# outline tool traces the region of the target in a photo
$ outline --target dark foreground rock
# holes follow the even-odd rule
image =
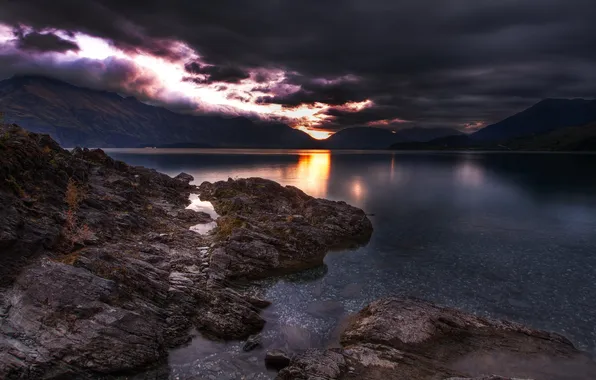
[[[211,201],[220,217],[217,222],[219,226],[216,249],[212,252],[211,263],[219,268],[226,278],[235,279],[253,279],[308,268],[322,264],[325,254],[331,249],[355,247],[368,241],[372,232],[372,224],[363,211],[348,204],[310,197],[296,187],[288,186],[284,187],[275,182],[258,178],[222,181],[214,183],[204,182],[199,187],[201,200]]]
[[[198,191],[187,173],[174,178],[143,167],[133,167],[112,159],[100,150],[75,149],[72,153],[62,149],[48,136],[33,134],[15,126],[0,126],[0,289],[0,379],[91,379],[134,371],[157,364],[165,359],[169,348],[187,341],[192,328],[213,339],[242,339],[260,331],[265,323],[259,313],[269,302],[233,291],[224,280],[235,277],[256,277],[318,264],[327,250],[335,247],[343,240],[364,242],[370,234],[370,223],[361,211],[343,203],[315,200],[294,188],[285,188],[268,180],[252,179],[226,182],[225,186],[204,184],[202,189],[224,217],[212,235],[201,235],[189,230],[192,225],[213,222],[208,214],[187,210],[189,195]],[[236,190],[233,201],[218,188]],[[300,247],[295,234],[299,234],[305,245]],[[321,206],[327,215],[321,215],[315,208]],[[227,212],[223,210],[227,204],[234,204]]]
[[[353,380],[428,380],[441,379],[498,380],[516,378],[543,380],[587,380],[596,378],[596,364],[587,355],[580,352],[565,338],[559,335],[531,329],[512,322],[485,319],[453,309],[439,307],[423,301],[411,299],[390,298],[373,302],[355,316],[341,336],[342,348],[325,350],[308,350],[293,358],[291,364],[278,373],[278,380]]]

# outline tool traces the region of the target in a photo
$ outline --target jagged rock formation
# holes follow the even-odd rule
[[[423,301],[412,299],[389,298],[373,302],[353,317],[341,337],[342,349],[308,350],[294,357],[290,365],[278,373],[278,380],[313,380],[317,379],[338,380],[423,380],[473,378],[477,380],[508,380],[513,377],[541,380],[590,380],[596,373],[596,363],[579,351],[566,339],[560,335],[531,329],[512,322],[485,319],[456,310],[437,306]],[[483,377],[487,372],[496,375]]]
[[[342,203],[315,200],[293,188],[285,188],[268,181],[253,179],[226,182],[228,188],[259,188],[248,197],[234,197],[233,206],[251,213],[235,212],[233,217],[244,218],[246,225],[226,224],[227,212],[212,235],[201,235],[189,230],[190,225],[213,222],[209,215],[187,209],[190,194],[197,192],[190,175],[182,174],[174,178],[143,167],[133,167],[112,159],[100,150],[75,149],[72,153],[62,149],[48,136],[30,133],[16,126],[0,126],[0,276],[0,379],[20,379],[97,378],[101,376],[133,371],[158,363],[166,358],[168,349],[189,339],[192,326],[208,337],[220,339],[241,339],[259,331],[265,323],[259,313],[269,302],[234,291],[226,286],[226,278],[262,276],[272,270],[294,270],[287,264],[294,254],[301,267],[318,264],[325,252],[343,240],[366,242],[372,227],[362,211]],[[282,264],[277,267],[255,260],[245,264],[225,268],[217,252],[239,252],[234,260],[256,252]],[[294,240],[293,233],[311,234],[304,247],[281,248],[281,239]],[[229,199],[214,192],[206,196],[220,211]],[[301,203],[286,209],[274,203],[284,199],[297,199]],[[324,207],[330,218],[317,215],[314,206]],[[298,228],[289,217],[306,220]],[[220,185],[203,184],[202,189],[216,188]],[[281,217],[271,212],[271,207],[276,207]],[[351,226],[355,221],[362,229]]]
[[[369,240],[372,230],[372,224],[363,211],[342,202],[336,202],[310,197],[296,187],[288,186],[284,187],[272,181],[257,178],[202,183],[199,188],[201,199],[211,201],[220,217],[217,222],[220,227],[218,241],[211,257],[211,265],[217,265],[221,273],[230,278],[256,278],[313,267],[322,264],[325,253],[330,249],[356,246]]]

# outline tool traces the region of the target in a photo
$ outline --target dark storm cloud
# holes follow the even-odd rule
[[[296,94],[271,92],[272,97],[262,97],[260,101],[277,103],[290,106],[301,103],[326,102],[335,106],[344,101],[374,100],[375,106],[357,113],[333,108],[327,112],[335,114],[334,129],[382,120],[404,119],[421,126],[464,126],[479,121],[494,121],[520,110],[545,97],[593,97],[596,92],[596,7],[593,0],[512,0],[490,1],[462,0],[350,0],[259,1],[123,0],[24,0],[3,3],[0,21],[13,25],[20,23],[40,29],[51,27],[102,36],[127,49],[147,51],[175,57],[176,51],[170,41],[183,41],[197,50],[203,62],[213,69],[240,68],[236,76],[223,73],[203,73],[199,79],[214,82],[238,81],[250,70],[258,68],[278,68],[301,76],[289,75],[285,83],[301,87]],[[333,80],[353,74],[358,80],[330,84],[321,80]],[[253,78],[265,83],[268,78],[264,73]]]
[[[285,106],[296,106],[302,104],[324,103],[332,105],[340,105],[348,102],[363,101],[367,99],[368,95],[363,90],[359,84],[348,81],[341,81],[338,83],[329,83],[321,81],[307,80],[303,78],[288,78],[285,83],[300,86],[299,90],[290,94],[273,96],[266,96],[259,98],[259,103],[268,103],[281,104]]]
[[[17,28],[15,31],[16,43],[17,47],[22,50],[42,52],[55,52],[78,51],[79,49],[78,45],[72,41],[66,40],[52,33],[43,33],[33,32],[26,34]]]
[[[192,62],[185,65],[185,69],[188,73],[196,75],[188,79],[192,81],[203,84],[203,83],[207,84],[219,82],[232,83],[240,83],[241,81],[250,77],[248,72],[237,67],[229,66],[203,65],[196,62]]]

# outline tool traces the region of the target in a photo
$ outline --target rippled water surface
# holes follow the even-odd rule
[[[546,154],[341,152],[315,151],[177,150],[141,149],[108,151],[110,155],[131,164],[151,167],[171,175],[184,171],[194,176],[196,183],[239,177],[257,176],[296,186],[313,196],[346,201],[371,213],[375,231],[369,244],[357,250],[331,253],[326,258],[325,267],[259,283],[260,290],[275,304],[265,312],[269,322],[264,333],[265,345],[292,349],[335,344],[343,318],[372,300],[386,295],[410,295],[488,316],[505,318],[564,334],[586,351],[596,352],[596,155]],[[170,378],[243,379],[267,379],[273,376],[262,367],[263,350],[241,353],[241,343],[210,343],[198,337],[188,346],[173,351],[167,370]]]

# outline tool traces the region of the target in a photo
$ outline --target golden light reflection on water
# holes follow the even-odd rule
[[[366,191],[365,185],[364,184],[361,178],[357,177],[352,181],[351,186],[351,193],[355,200],[360,201],[362,200],[365,195]]]
[[[300,151],[295,173],[296,186],[308,194],[315,197],[325,197],[327,194],[327,188],[330,170],[331,170],[331,154],[329,150],[323,151]]]

